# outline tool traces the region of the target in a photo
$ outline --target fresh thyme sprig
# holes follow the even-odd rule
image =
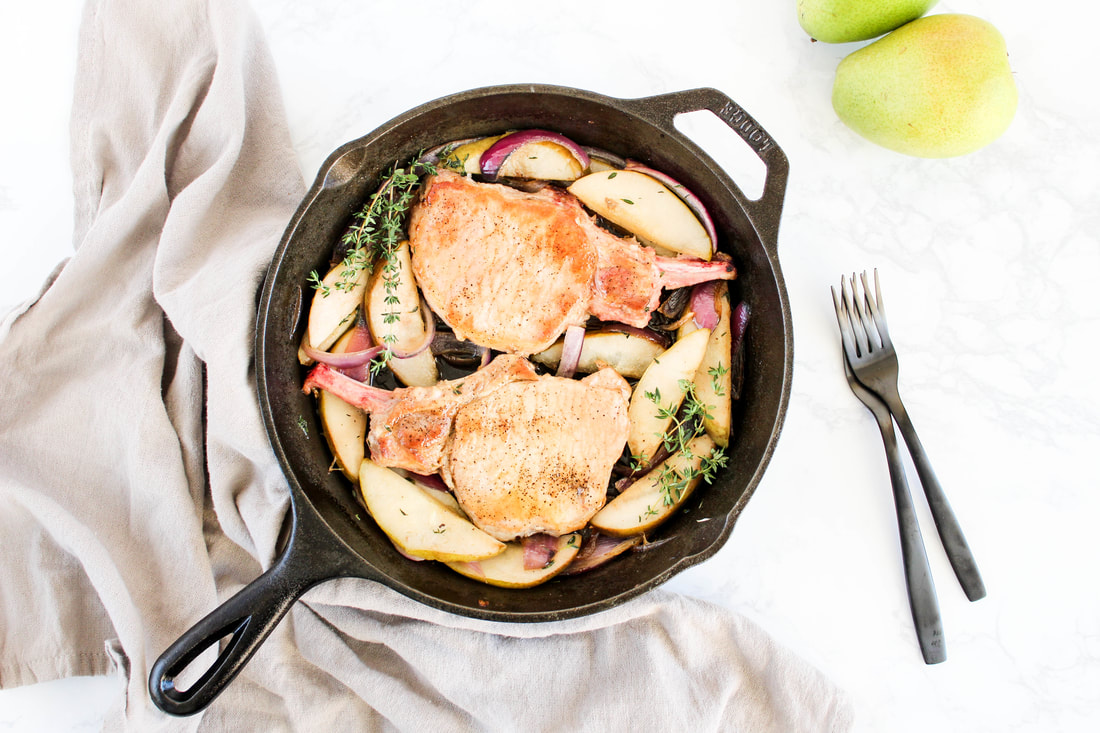
[[[654,402],[658,407],[658,416],[663,419],[671,419],[671,424],[666,433],[662,436],[664,447],[671,455],[680,454],[689,466],[682,470],[675,469],[667,462],[659,469],[658,484],[664,506],[671,506],[679,502],[688,487],[697,477],[710,484],[718,470],[727,464],[728,459],[722,448],[715,448],[709,455],[702,457],[699,469],[691,466],[696,457],[691,448],[691,441],[705,432],[704,420],[710,417],[710,407],[699,400],[692,380],[681,380],[679,385],[684,394],[683,404],[678,408],[673,402],[663,407],[659,390],[644,393],[644,397]],[[651,516],[657,513],[653,507],[648,507],[645,516]]]
[[[393,261],[393,254],[404,239],[405,221],[422,176],[435,174],[435,165],[415,161],[406,168],[395,166],[377,191],[371,196],[362,209],[353,215],[353,222],[340,241],[345,254],[341,264],[340,278],[330,287],[340,290],[351,290],[364,269],[371,271],[374,263],[382,260],[396,279],[397,268]],[[325,295],[330,289],[315,270],[309,277],[310,284]],[[395,280],[392,286],[387,279],[387,292],[391,292],[399,282]]]
[[[726,395],[725,390],[722,385],[722,378],[730,372],[730,367],[720,362],[718,365],[708,369],[708,373],[711,378],[712,387],[716,396],[722,397]]]
[[[364,270],[373,273],[375,268],[381,263],[386,311],[382,316],[384,324],[394,324],[401,319],[400,300],[396,293],[402,273],[395,254],[405,238],[405,225],[408,212],[415,198],[422,176],[435,174],[436,168],[433,164],[417,160],[406,167],[394,167],[379,188],[353,217],[351,225],[341,239],[340,244],[345,253],[341,262],[338,279],[329,286],[315,270],[309,274],[310,285],[325,297],[333,290],[349,291],[355,287]],[[391,349],[384,349],[371,365],[371,373],[376,374],[387,366],[392,355]],[[380,337],[383,343],[391,346],[397,339],[392,333]]]

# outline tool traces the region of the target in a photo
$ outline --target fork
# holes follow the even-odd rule
[[[854,394],[872,413],[879,427],[886,452],[898,524],[904,572],[911,612],[921,653],[926,664],[941,663],[947,658],[937,598],[922,537],[901,459],[890,413],[886,405],[856,379],[846,355],[843,359],[845,376]],[[838,319],[843,319],[842,307],[834,289],[833,296]]]
[[[854,273],[849,283],[841,279],[841,302],[834,297],[846,359],[858,380],[886,404],[906,443],[925,493],[934,522],[950,563],[968,599],[975,602],[987,594],[971,551],[900,397],[898,390],[898,360],[888,330],[878,275],[876,268],[874,298],[870,292],[866,272],[861,274],[862,292],[858,288]]]

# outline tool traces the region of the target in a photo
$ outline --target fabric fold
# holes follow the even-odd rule
[[[602,614],[551,624],[499,624],[458,617],[423,606],[369,580],[345,579],[322,583],[295,605],[239,676],[205,712],[189,718],[172,718],[155,709],[146,690],[151,664],[183,632],[271,565],[289,503],[288,487],[269,446],[257,405],[252,347],[257,293],[270,258],[305,189],[290,140],[272,60],[253,12],[241,0],[184,0],[152,6],[135,0],[90,0],[83,19],[72,123],[75,253],[34,303],[6,317],[0,343],[0,526],[7,550],[0,558],[0,686],[15,686],[73,674],[117,673],[124,686],[107,728],[113,730],[516,730],[844,730],[851,721],[846,699],[823,675],[772,641],[762,629],[725,609],[658,590]]]

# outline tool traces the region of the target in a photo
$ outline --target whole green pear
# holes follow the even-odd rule
[[[920,18],[847,56],[837,67],[832,96],[832,105],[841,120],[860,135],[884,147],[913,156],[933,158],[953,157],[973,152],[998,138],[1011,124],[1017,105],[1017,89],[1008,61],[1005,39],[991,23],[973,16],[957,14],[939,14]]]
[[[830,43],[843,43],[866,40],[880,36],[920,17],[939,0],[798,0],[797,9],[800,25],[814,39]]]

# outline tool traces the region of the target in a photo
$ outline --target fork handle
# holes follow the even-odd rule
[[[986,590],[975,560],[956,517],[939,482],[913,425],[899,398],[894,395],[883,395],[896,421],[912,457],[915,468],[921,482],[940,538],[950,563],[968,599],[973,602],[985,597]]]
[[[926,664],[935,664],[945,661],[946,655],[943,630],[936,593],[922,537],[892,424],[887,419],[886,423],[879,423],[887,458],[897,517],[905,578],[911,611],[921,653]]]

